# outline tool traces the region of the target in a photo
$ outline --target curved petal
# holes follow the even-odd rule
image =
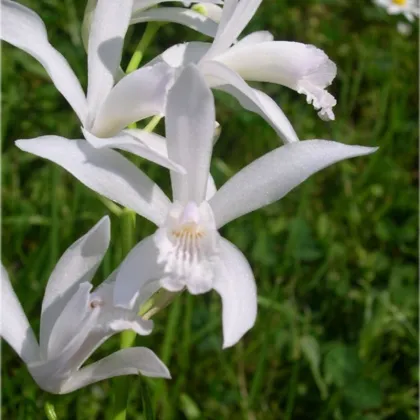
[[[72,372],[76,371],[78,367],[77,362],[79,361],[75,357],[81,349],[84,349],[88,338],[97,321],[99,310],[94,307],[87,315],[83,321],[79,326],[77,333],[70,337],[67,337],[68,342],[59,354],[53,354],[51,358],[37,362],[28,364],[28,368],[34,379],[43,390],[54,393],[59,393],[61,384],[67,379]]]
[[[89,35],[88,50],[88,81],[87,98],[89,110],[89,118],[93,120],[96,113],[110,91],[114,83],[114,78],[120,63],[124,39],[130,21],[132,6],[132,0],[117,1],[99,0],[93,13],[92,22]]]
[[[45,136],[34,139],[28,140],[19,140],[15,143],[20,149],[50,160],[58,164],[68,171],[84,184],[96,192],[124,206],[129,208],[158,225],[162,224],[166,216],[170,201],[158,186],[131,162],[115,151],[107,149],[96,149],[83,140],[70,140],[54,136]]]
[[[170,378],[170,374],[168,369],[158,357],[149,349],[142,347],[135,347],[120,350],[104,358],[97,362],[87,366],[76,372],[62,385],[60,394],[63,394],[71,392],[88,385],[99,381],[113,377],[132,374],[134,375],[141,374],[145,376],[154,377]]]
[[[42,304],[40,335],[40,340],[41,350],[43,354],[47,354],[47,347],[50,337],[51,331],[58,318],[71,298],[75,293],[79,285],[84,282],[90,282],[94,275],[108,248],[110,239],[110,221],[108,216],[105,216],[91,229],[83,236],[70,246],[61,257],[50,276],[45,292]]]
[[[221,187],[210,201],[218,229],[230,221],[278,200],[313,174],[326,167],[338,161],[375,152],[377,148],[348,145],[326,140],[306,140],[282,146],[264,155],[241,170]]]
[[[154,64],[159,62],[163,62],[174,68],[180,68],[185,66],[191,63],[198,63],[209,49],[212,44],[201,42],[187,42],[189,43],[177,44],[172,46],[166,50],[161,54],[151,61],[148,65]]]
[[[120,266],[117,275],[113,299],[114,305],[129,309],[133,308],[137,299],[140,298],[139,293],[144,286],[152,280],[160,277],[162,270],[158,262],[158,250],[155,244],[153,235],[147,237],[137,244],[129,253]]]
[[[85,95],[77,78],[65,58],[55,49],[49,43],[45,26],[40,17],[30,9],[12,1],[4,0],[1,4],[1,39],[23,50],[38,60],[48,73],[57,89],[66,99],[74,110],[82,123],[85,122],[87,115],[87,107]]]
[[[213,44],[206,57],[208,59],[213,58],[220,54],[229,48],[235,41],[247,25],[256,12],[262,1],[263,0],[242,0],[240,1],[231,1],[225,4],[218,30]]]
[[[217,188],[214,181],[213,177],[209,174],[207,183],[206,196],[206,201],[209,201],[214,195],[217,191]]]
[[[296,42],[275,41],[271,42],[265,42],[249,45],[238,45],[231,48],[225,53],[215,58],[241,75],[245,80],[277,83],[288,87],[298,92],[306,95],[308,103],[312,103],[315,109],[320,109],[319,115],[324,119],[334,119],[332,108],[336,103],[335,98],[324,89],[332,83],[337,71],[336,66],[323,51],[313,46]]]
[[[8,274],[2,264],[1,267],[1,306],[0,329],[0,335],[15,351],[21,358],[26,363],[34,362],[40,359],[40,353],[37,341],[26,316],[10,282]]]
[[[107,138],[99,138],[90,133],[82,128],[85,139],[96,149],[104,149],[111,148],[124,150],[129,152],[177,172],[185,173],[185,170],[179,165],[168,158],[167,153],[163,154],[158,150],[148,145],[148,139],[153,145],[155,134],[147,132],[143,130],[134,138],[128,131],[123,131],[113,137]]]
[[[269,42],[274,40],[273,36],[270,32],[266,31],[256,31],[244,37],[238,41],[235,45],[235,47],[244,46],[248,46],[264,42]]]
[[[147,335],[151,333],[153,328],[153,321],[143,319],[137,315],[138,310],[138,306],[134,307],[133,310],[129,310],[114,306],[113,300],[114,290],[116,284],[115,280],[118,272],[114,272],[112,276],[114,280],[103,282],[91,295],[91,305],[95,306],[96,305],[100,307],[100,312],[97,324],[95,330],[113,333],[131,329],[140,335]]]
[[[133,13],[130,23],[132,24],[151,21],[171,22],[181,24],[197,31],[207,36],[214,37],[217,30],[217,23],[210,18],[203,15],[191,9],[180,8],[176,7],[161,7],[139,12]]]
[[[57,317],[48,338],[48,343],[42,343],[43,347],[46,347],[46,354],[44,354],[46,359],[52,359],[61,354],[71,339],[79,333],[82,325],[89,311],[90,293],[92,286],[89,282],[85,282],[78,285],[78,289],[69,300]]]
[[[166,116],[165,122],[168,152],[169,158],[184,167],[187,171],[187,175],[171,172],[171,177],[173,193],[173,199],[185,204],[189,201],[195,201],[198,205],[204,200],[213,145],[213,137],[215,125],[215,112],[213,96],[203,77],[195,66],[190,64],[183,71],[168,94]]]
[[[260,115],[270,124],[281,138],[287,143],[295,142],[299,140],[291,124],[283,112],[272,99],[262,92],[252,88],[235,72],[223,64],[216,61],[204,61],[200,63],[199,67],[210,86],[228,93],[235,97],[244,108]]]
[[[223,311],[223,338],[224,336],[223,348],[231,347],[239,341],[242,337],[255,323],[257,312],[257,294],[255,280],[250,265],[240,250],[230,242],[221,237],[219,245],[220,247],[220,263],[215,277],[214,288],[220,295],[222,299]]]
[[[133,3],[133,13],[142,10],[155,6],[161,3],[167,2],[172,0],[134,0]],[[223,4],[223,0],[196,0],[188,1],[188,5],[185,4],[187,2],[180,0],[175,0],[175,1],[184,3],[184,7],[185,6],[189,6],[189,4],[194,3],[200,2],[206,4]]]
[[[209,18],[217,23],[219,23],[221,19],[223,11],[223,8],[213,3],[214,4],[207,2],[208,3],[202,2],[195,4],[192,9]]]
[[[158,114],[163,115],[165,106],[167,92],[173,79],[174,74],[174,70],[165,63],[156,63],[158,64],[144,67],[133,72],[122,78],[111,91],[104,102],[102,106],[98,111],[92,130],[90,132],[98,137],[110,137],[116,134],[131,123]]]

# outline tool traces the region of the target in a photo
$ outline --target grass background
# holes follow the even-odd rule
[[[265,0],[246,31],[269,29],[277,39],[311,43],[323,49],[338,66],[338,76],[330,90],[338,100],[335,122],[323,123],[302,96],[282,87],[267,84],[262,88],[278,101],[302,139],[321,138],[381,148],[376,154],[339,163],[319,173],[277,203],[230,223],[221,232],[243,250],[253,268],[258,285],[259,311],[256,325],[235,348],[221,351],[220,301],[215,292],[195,297],[184,294],[156,318],[154,334],[136,339],[138,344],[149,346],[169,365],[173,378],[170,382],[130,377],[129,418],[141,419],[142,403],[139,392],[146,382],[159,419],[329,419],[371,420],[417,418],[417,324],[418,302],[417,275],[417,69],[417,24],[412,35],[405,38],[395,30],[399,17],[391,17],[366,0]],[[41,300],[49,274],[62,252],[108,211],[98,197],[59,167],[16,149],[13,140],[51,134],[80,139],[79,121],[64,99],[60,96],[39,64],[25,53],[4,43],[2,58],[2,211],[3,246],[2,258],[33,328],[38,332]],[[3,345],[2,391],[4,419],[43,419],[45,401],[54,403],[59,419],[109,419],[116,381],[108,380],[65,396],[52,396],[38,389],[22,362],[7,345]],[[240,168],[280,144],[273,131],[260,117],[242,110],[231,97],[217,95],[217,114],[223,132],[214,152],[212,172],[219,187]],[[86,58],[79,36],[84,0],[27,0],[22,2],[37,11],[46,23],[51,43],[66,57],[86,87]],[[148,60],[175,42],[206,38],[178,25],[166,25],[148,52]],[[112,244],[97,275],[98,283],[124,258],[120,220],[112,215]],[[145,27],[139,24],[129,29],[123,62],[125,66]],[[168,172],[142,160],[141,168],[168,190]],[[138,240],[155,230],[150,223],[138,217],[135,236]],[[95,359],[117,349],[120,341],[116,335],[96,352]]]

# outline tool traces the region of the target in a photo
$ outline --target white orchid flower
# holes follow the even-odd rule
[[[374,3],[379,6],[386,9],[387,13],[391,15],[403,14],[411,23],[420,15],[420,5],[418,0],[374,0]]]
[[[133,24],[154,21],[178,23],[186,26],[208,36],[214,37],[217,31],[217,25],[214,19],[199,12],[193,9],[188,9],[181,7],[162,7],[156,8],[157,5],[171,0],[132,0],[132,11],[130,20],[130,24]],[[89,35],[93,12],[97,4],[98,0],[88,0],[85,12],[82,29],[82,38],[85,45],[87,45],[87,40]],[[223,4],[223,0],[206,0],[202,3],[210,5]],[[196,3],[202,0],[194,0],[196,1],[182,2],[186,8],[192,3]]]
[[[165,62],[177,70],[191,62],[196,63],[207,81],[210,87],[225,91],[237,98],[243,107],[259,114],[270,123],[282,139],[287,143],[298,141],[298,138],[290,123],[276,103],[260,90],[252,89],[245,81],[271,82],[283,85],[305,95],[308,103],[312,103],[322,119],[329,120],[335,119],[332,108],[336,103],[336,99],[324,89],[330,84],[336,75],[336,66],[323,51],[311,45],[295,42],[273,41],[273,36],[267,31],[254,32],[238,41],[237,39],[260,5],[261,0],[231,0],[225,3],[220,18],[215,10],[209,10],[215,19],[220,21],[213,43],[191,42],[172,46],[151,63]]]
[[[141,130],[123,129],[130,123],[155,115],[160,114],[164,111],[166,91],[172,81],[172,70],[164,63],[152,66],[145,67],[133,72],[122,79],[114,86],[114,82],[120,63],[124,39],[130,20],[133,0],[115,1],[99,0],[93,17],[89,40],[88,55],[88,84],[86,97],[78,80],[65,58],[48,42],[46,27],[40,18],[35,12],[13,1],[2,0],[1,27],[1,39],[25,51],[41,63],[51,78],[56,87],[63,95],[72,107],[79,118],[85,138],[95,148],[115,148],[125,150],[174,170],[184,171],[168,158],[166,148],[161,146],[158,150],[152,146],[161,139],[154,134]]]
[[[161,189],[129,162],[122,162],[118,156],[92,154],[88,147],[48,137],[41,140],[22,140],[15,142],[19,148],[58,163],[95,191],[119,202],[155,223],[159,230],[136,245],[119,268],[114,292],[114,303],[123,307],[132,307],[144,285],[158,284],[172,292],[186,288],[195,295],[214,289],[221,295],[223,306],[223,322],[224,348],[235,344],[254,323],[257,309],[256,290],[253,274],[246,259],[234,245],[220,236],[217,230],[230,221],[280,199],[314,173],[340,160],[372,153],[374,148],[347,145],[327,140],[309,140],[287,144],[264,155],[241,170],[217,191],[209,174],[215,126],[215,113],[213,96],[200,71],[193,65],[189,65],[183,71],[169,93],[165,120],[168,152],[169,158],[186,168],[186,175],[171,171],[173,202],[168,199]]]
[[[152,351],[143,347],[123,349],[85,367],[80,367],[102,343],[117,332],[130,329],[141,335],[149,334],[153,326],[152,321],[147,321],[137,316],[136,311],[114,307],[112,302],[115,274],[92,292],[91,280],[109,245],[110,228],[109,217],[104,217],[86,234],[72,245],[63,255],[50,276],[43,300],[42,307],[39,345],[10,282],[6,271],[2,265],[1,278],[1,304],[2,310],[0,334],[18,354],[26,364],[35,381],[43,390],[58,394],[68,393],[90,384],[112,377],[130,374],[142,374],[146,376],[170,378],[169,370]]]

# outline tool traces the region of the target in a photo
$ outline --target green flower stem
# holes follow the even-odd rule
[[[161,23],[155,22],[149,22],[146,27],[145,31],[127,67],[126,72],[127,74],[132,72],[136,70],[139,66],[144,56],[144,54],[157,32],[162,25]]]
[[[131,376],[122,376],[122,377],[115,379],[115,395],[113,417],[114,420],[126,420],[128,397],[129,395]],[[132,210],[124,209],[120,215],[121,230],[120,233],[122,240],[121,245],[124,258],[135,244],[135,231],[136,215]],[[130,330],[121,332],[120,345],[121,349],[131,347],[134,343],[136,335],[135,332]]]
[[[126,75],[136,70],[139,66],[144,56],[146,50],[150,44],[159,29],[162,25],[162,23],[154,22],[149,22],[146,27],[145,31],[128,65],[126,71]],[[136,124],[135,122],[131,124],[130,123],[129,128],[136,128]]]
[[[47,401],[44,406],[45,413],[48,420],[56,420],[58,419],[54,406],[51,402]]]

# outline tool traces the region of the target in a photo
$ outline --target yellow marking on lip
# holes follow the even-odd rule
[[[204,232],[200,230],[196,224],[194,223],[184,224],[180,229],[175,229],[170,233],[177,238],[184,236],[191,237],[189,238],[195,237],[200,238],[204,236]]]
[[[406,4],[406,0],[392,0],[392,2],[396,5],[400,6],[404,6]]]

